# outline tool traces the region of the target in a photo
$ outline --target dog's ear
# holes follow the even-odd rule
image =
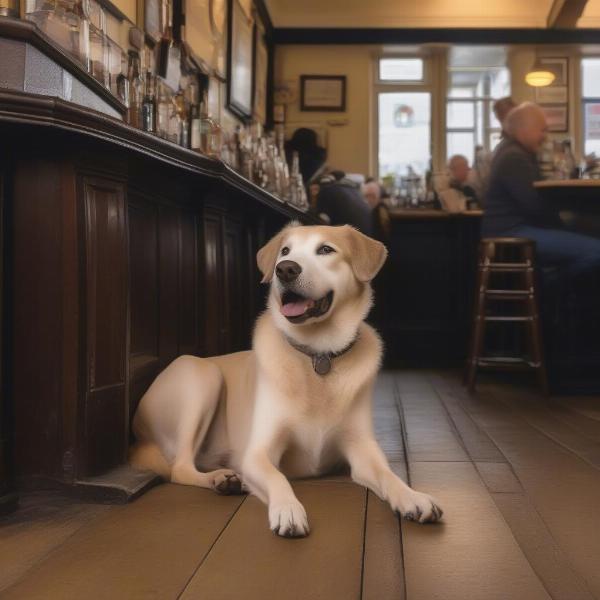
[[[343,226],[349,252],[348,253],[353,271],[358,280],[365,283],[371,281],[377,274],[384,264],[388,254],[386,247],[380,242],[365,235],[349,225]]]
[[[256,261],[257,259],[257,265],[263,276],[261,283],[269,283],[272,279],[275,265],[284,236],[290,229],[301,225],[297,222],[293,221],[285,227],[278,233],[264,246],[257,252]]]

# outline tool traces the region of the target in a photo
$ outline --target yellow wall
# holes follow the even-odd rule
[[[293,131],[296,127],[309,126],[321,131],[326,130],[329,164],[347,172],[368,174],[370,149],[369,144],[369,118],[372,95],[371,72],[372,64],[371,49],[366,46],[290,46],[277,46],[275,66],[275,83],[283,83],[292,88],[294,99],[286,108],[287,131]],[[300,112],[299,85],[299,76],[308,74],[347,75],[347,86],[346,95],[347,109],[346,113],[328,112]]]

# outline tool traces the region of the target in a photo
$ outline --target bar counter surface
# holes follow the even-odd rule
[[[0,421],[0,508],[14,503],[14,481],[23,486],[57,485],[113,501],[123,501],[140,492],[150,482],[134,478],[119,466],[125,464],[130,437],[130,420],[144,391],[159,372],[179,354],[215,355],[249,348],[252,324],[265,303],[255,259],[257,249],[291,218],[308,223],[320,222],[257,187],[219,161],[198,154],[131,127],[110,115],[41,93],[32,93],[5,86],[0,80],[0,201],[2,224],[2,391]],[[10,26],[37,39],[29,24]],[[8,26],[0,17],[0,36]],[[27,67],[26,59],[11,70]]]

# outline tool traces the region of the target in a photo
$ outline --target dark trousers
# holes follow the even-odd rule
[[[565,230],[539,228],[525,225],[521,225],[510,229],[506,234],[512,237],[519,237],[528,238],[536,242],[536,253],[538,265],[543,272],[550,267],[557,267],[562,275],[568,280],[572,281],[585,274],[592,272],[600,272],[600,239],[582,234]]]

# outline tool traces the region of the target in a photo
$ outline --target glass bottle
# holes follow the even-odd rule
[[[192,82],[187,88],[190,106],[189,126],[190,130],[189,137],[191,149],[199,153],[202,149],[201,136],[201,117],[198,85],[196,82]]]
[[[168,139],[169,128],[170,100],[170,92],[163,83],[159,80],[157,84],[156,117],[156,132],[158,136],[164,139]]]
[[[144,87],[142,79],[140,75],[140,58],[138,53],[133,50],[129,51],[128,73],[127,77],[129,84],[129,105],[127,115],[127,120],[129,124],[137,128],[141,128],[141,112],[144,93]]]
[[[146,73],[145,94],[142,105],[142,127],[146,132],[154,133],[156,125],[156,114],[155,77],[150,73]]]

